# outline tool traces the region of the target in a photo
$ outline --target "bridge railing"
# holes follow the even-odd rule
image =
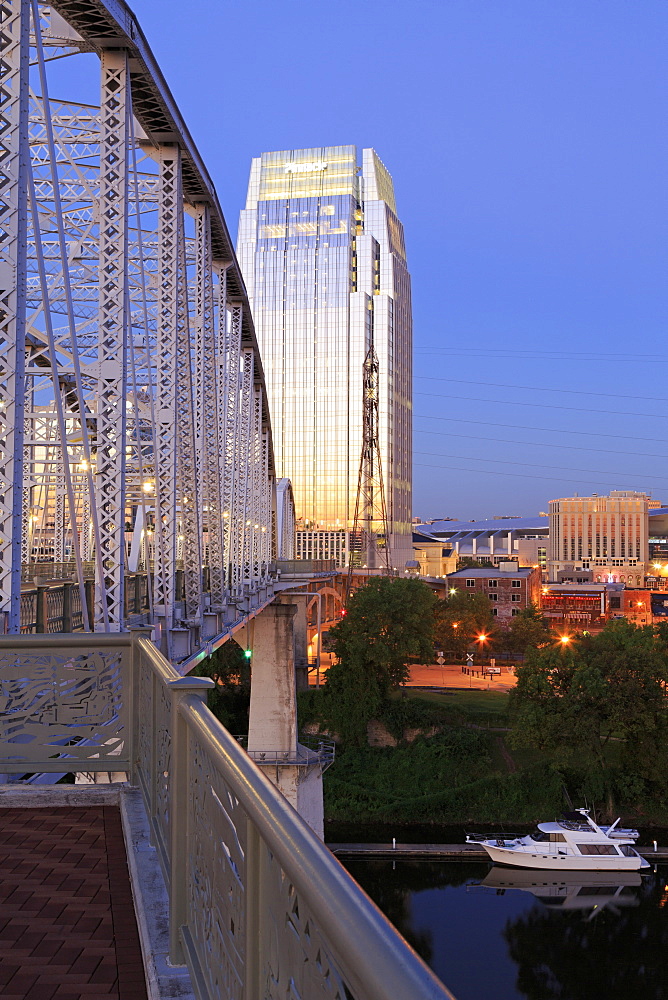
[[[40,577],[35,577],[37,582],[33,589],[23,584],[20,597],[20,633],[69,633],[84,629],[84,622],[81,595],[78,584],[73,582],[51,583],[39,581]],[[127,575],[124,599],[125,624],[135,624],[149,609],[149,580],[146,574]],[[94,581],[86,578],[84,586],[86,603],[90,622],[94,619]],[[177,596],[179,582],[177,577]]]
[[[203,678],[181,677],[147,638],[116,634],[6,636],[0,640],[0,772],[128,770],[131,782],[141,787],[155,847],[162,866],[170,902],[170,961],[188,964],[199,1000],[317,996],[334,1000],[441,1000],[451,996],[205,705],[206,692],[214,683]]]

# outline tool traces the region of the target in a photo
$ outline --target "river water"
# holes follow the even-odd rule
[[[668,1000],[668,865],[659,865],[647,877],[631,873],[561,873],[554,881],[547,872],[531,872],[471,863],[349,860],[345,866],[459,1000]]]

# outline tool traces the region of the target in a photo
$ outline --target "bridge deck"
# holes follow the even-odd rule
[[[113,806],[78,808],[0,808],[0,993],[4,1000],[85,1000],[100,996],[110,1000],[147,1000],[145,977],[134,911],[119,810]]]

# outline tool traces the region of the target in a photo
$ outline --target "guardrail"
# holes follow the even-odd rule
[[[309,575],[325,573],[329,574],[337,572],[337,565],[336,560],[332,559],[328,560],[302,560],[294,559],[292,560],[279,560],[275,563],[276,567],[283,576],[304,575]]]
[[[335,743],[330,740],[324,740],[317,737],[301,736],[295,751],[265,749],[259,750],[247,750],[248,736],[235,736],[237,741],[246,751],[252,760],[259,765],[276,764],[287,764],[306,767],[318,766],[324,771],[335,761]]]
[[[122,633],[0,637],[0,772],[57,771],[129,771],[131,782],[140,785],[170,899],[170,962],[187,963],[200,1000],[318,996],[335,1000],[453,1000],[449,993],[205,705],[206,692],[214,683],[204,678],[180,677],[149,640]]]
[[[84,628],[84,623],[80,590],[78,584],[73,582],[37,584],[33,589],[22,586],[20,602],[20,625],[22,634],[59,633],[75,632]],[[148,578],[145,573],[126,576],[125,587],[125,622],[133,620],[133,616],[141,616],[149,610]],[[90,622],[94,619],[94,580],[86,579],[84,583],[85,598]]]

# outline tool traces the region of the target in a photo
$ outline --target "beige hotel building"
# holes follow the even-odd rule
[[[633,491],[612,491],[609,496],[572,497],[554,500],[549,503],[550,533],[550,557],[548,561],[549,581],[557,582],[561,571],[579,570],[590,575],[592,583],[622,583],[629,587],[643,587],[648,569],[648,509],[659,504],[651,501],[647,494]]]

